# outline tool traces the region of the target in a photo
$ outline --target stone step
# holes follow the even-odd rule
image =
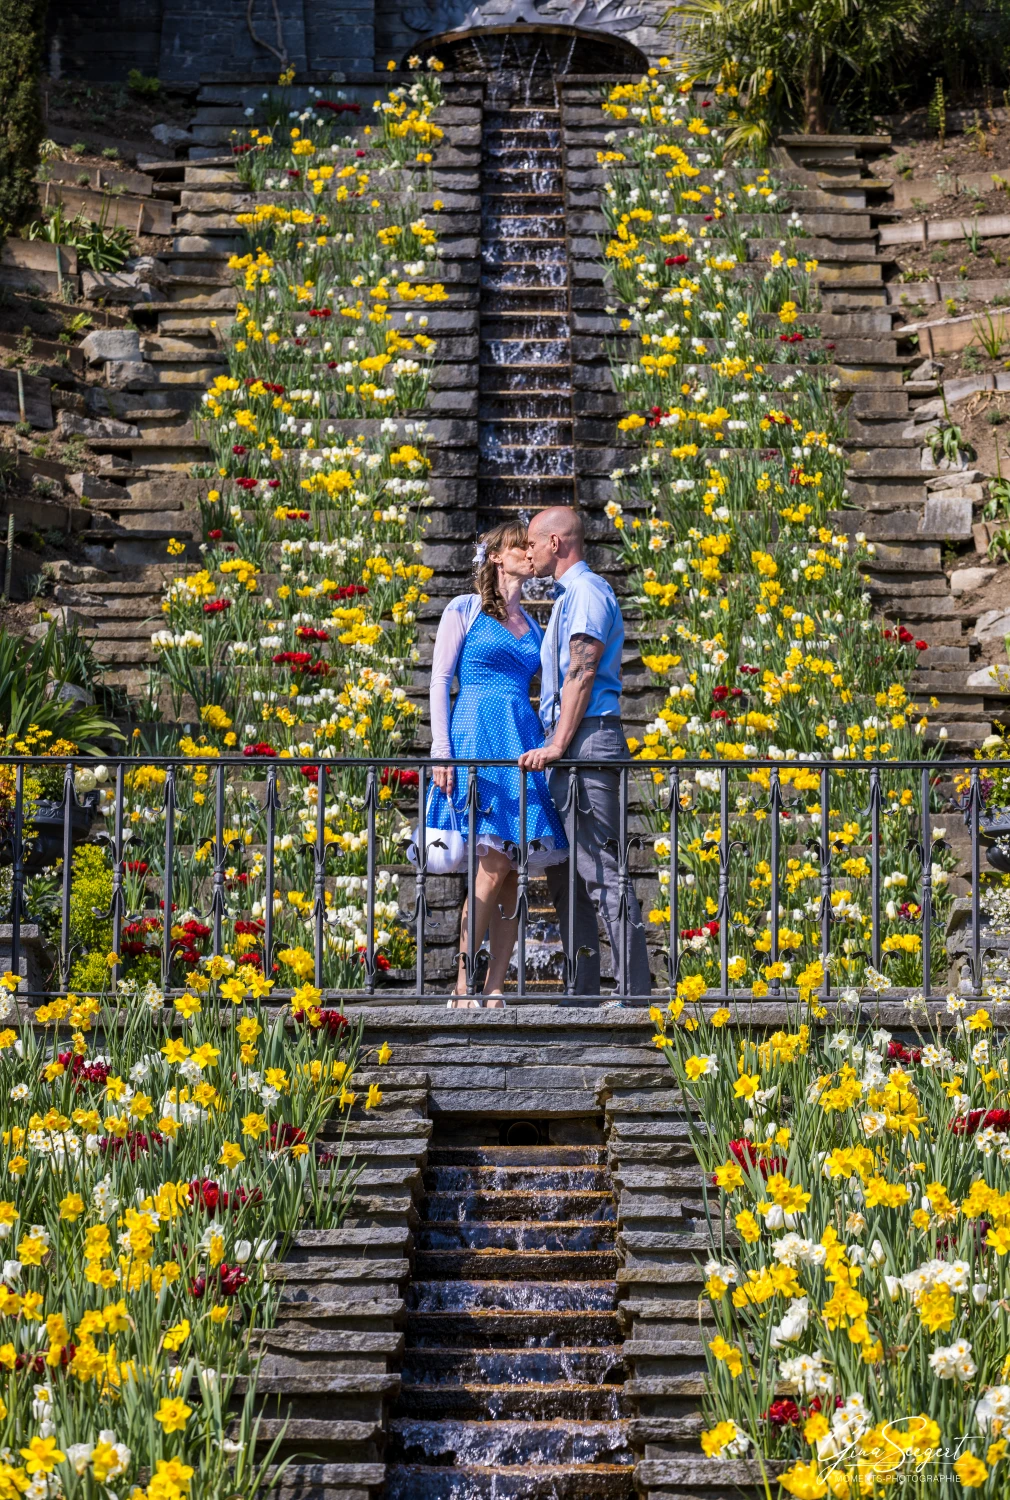
[[[145,596],[121,601],[117,599],[105,600],[90,593],[56,583],[52,595],[53,602],[67,608],[75,615],[87,623],[97,612],[130,618],[147,618],[155,598],[149,590]]]
[[[583,1420],[536,1422],[473,1422],[450,1418],[436,1423],[409,1418],[395,1418],[390,1422],[388,1461],[395,1464],[412,1461],[420,1465],[431,1461],[429,1455],[454,1454],[457,1465],[463,1457],[468,1464],[501,1467],[554,1465],[570,1461],[632,1463],[631,1452],[624,1432],[612,1423],[595,1423]]]
[[[150,678],[147,668],[110,667],[103,670],[101,678],[103,685],[121,689],[128,698],[138,698],[147,694]]]
[[[908,414],[908,398],[903,389],[894,391],[854,392],[845,405],[845,411],[855,418],[874,419],[885,417],[898,417]]]
[[[435,1313],[406,1313],[404,1327],[411,1348],[426,1354],[438,1349],[525,1349],[552,1340],[551,1348],[578,1349],[610,1345],[620,1341],[621,1327],[617,1314],[566,1310],[526,1311],[522,1313],[494,1308],[473,1308],[467,1311],[447,1311],[443,1309]],[[532,1272],[530,1280],[540,1280],[552,1259],[568,1260],[567,1254],[538,1257],[544,1264]],[[475,1256],[461,1269],[466,1274],[480,1275]],[[488,1275],[498,1275],[507,1257],[499,1256],[497,1266],[488,1269]],[[423,1256],[418,1258],[423,1262],[418,1274],[428,1279],[428,1264]],[[558,1266],[556,1275],[564,1275],[564,1266]]]
[[[272,1476],[268,1471],[264,1481],[280,1500],[353,1500],[372,1494],[384,1483],[386,1471],[384,1463],[317,1463],[295,1462],[282,1467]]]
[[[100,617],[93,629],[86,631],[93,643],[103,641],[134,641],[150,647],[150,636],[153,631],[162,628],[164,618],[160,613],[156,616],[148,615],[141,619],[106,619],[104,611],[99,611]]]
[[[302,1323],[308,1320],[326,1322],[338,1321],[343,1324],[362,1325],[373,1324],[382,1329],[386,1329],[402,1316],[405,1304],[402,1298],[379,1298],[367,1300],[363,1298],[351,1297],[343,1298],[333,1297],[322,1300],[310,1298],[296,1299],[282,1298],[278,1306],[278,1323]]]
[[[520,1419],[525,1421],[586,1420],[618,1421],[632,1415],[634,1407],[622,1384],[573,1379],[525,1384],[504,1383],[498,1384],[466,1382],[432,1385],[404,1381],[397,1402],[397,1409],[401,1416],[422,1419],[453,1417],[472,1420],[499,1420]]]
[[[322,1458],[377,1462],[383,1433],[382,1424],[376,1421],[335,1420],[331,1418],[280,1419],[261,1415],[258,1419],[256,1434],[257,1445],[264,1448],[277,1441],[276,1457],[285,1458],[310,1452]],[[239,1431],[236,1427],[233,1431],[236,1437]]]
[[[122,538],[136,540],[161,540],[176,536],[200,536],[200,519],[197,514],[183,510],[173,511],[160,509],[156,511],[138,510],[117,512],[116,516],[102,511],[95,511],[89,541]]]
[[[450,1468],[410,1465],[393,1465],[387,1470],[384,1500],[415,1500],[421,1492],[429,1500],[522,1500],[539,1492],[556,1500],[634,1500],[637,1494],[633,1468],[629,1465],[537,1465],[506,1467],[459,1464]]]
[[[303,1377],[316,1373],[324,1377],[331,1374],[353,1373],[358,1369],[385,1374],[388,1360],[400,1360],[405,1339],[402,1333],[350,1331],[341,1328],[325,1329],[287,1326],[262,1332],[256,1336],[256,1346],[260,1354],[259,1371],[268,1378],[289,1375]]]
[[[104,666],[126,667],[152,664],[156,659],[157,653],[151,645],[149,639],[145,642],[133,638],[121,639],[102,636],[92,640],[92,648],[97,660]]]
[[[828,522],[836,531],[854,537],[859,534],[872,543],[932,542],[967,541],[972,537],[972,501],[966,497],[926,494],[921,506],[883,511],[834,511],[828,513]],[[873,566],[879,560],[875,552]]]

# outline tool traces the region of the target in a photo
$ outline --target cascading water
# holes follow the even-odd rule
[[[603,1149],[593,1146],[470,1147],[444,1146],[430,1150],[424,1220],[417,1234],[415,1278],[409,1289],[402,1390],[390,1424],[386,1500],[633,1500],[633,1456],[628,1446],[620,1327],[616,1311],[616,1209]]]
[[[559,62],[543,44],[529,43],[519,71],[507,48],[490,80],[482,132],[481,330],[477,530],[482,530],[500,521],[550,505],[575,503],[569,284],[563,132],[555,70]]]

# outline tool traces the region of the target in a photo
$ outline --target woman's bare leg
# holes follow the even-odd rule
[[[518,915],[512,917],[515,907],[518,884],[517,872],[510,868],[502,883],[495,908],[490,920],[490,944],[491,958],[484,987],[484,994],[488,996],[495,995],[496,999],[488,1002],[488,1008],[505,1008],[502,994],[505,978],[514,948],[518,931]]]
[[[506,854],[491,850],[478,861],[474,892],[475,914],[474,928],[476,945],[481,944],[492,920],[498,913],[501,888],[512,868]],[[466,971],[464,957],[467,953],[469,900],[464,902],[461,920],[460,956],[456,993],[462,1000],[462,1004],[457,1003],[456,1008],[479,1008],[480,1000],[466,994]]]

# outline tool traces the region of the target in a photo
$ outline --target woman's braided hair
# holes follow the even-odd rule
[[[492,554],[499,554],[511,547],[525,545],[527,536],[527,526],[519,521],[511,521],[502,524],[483,535],[478,541],[474,567],[475,589],[480,594],[482,611],[503,623],[507,618],[507,607],[505,599],[498,586],[497,564],[492,561]]]

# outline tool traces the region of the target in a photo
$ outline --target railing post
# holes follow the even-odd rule
[[[879,767],[873,766],[870,772],[871,866],[871,963],[879,974],[881,963],[880,906],[881,855],[880,838],[881,791]]]
[[[771,941],[770,962],[774,967],[779,961],[780,847],[781,783],[778,768],[773,768],[770,775],[771,848],[770,852],[771,896],[769,928]],[[777,996],[782,992],[781,980],[775,976],[770,982],[770,994]]]
[[[12,857],[13,855],[11,918],[11,973],[19,976],[24,878],[23,858],[24,850],[24,765],[20,762],[15,769],[15,800]]]
[[[517,880],[516,911],[518,918],[517,983],[517,997],[524,997],[526,993],[526,937],[528,894],[527,787],[527,772],[519,770],[519,809],[520,841]]]
[[[323,969],[323,954],[325,927],[325,864],[326,854],[325,831],[325,814],[326,768],[321,762],[317,768],[316,785],[317,789],[316,832],[314,851],[314,900],[313,905],[314,927],[314,967],[313,984],[318,989],[322,989]]]
[[[672,773],[669,809],[670,813],[670,838],[669,861],[670,931],[668,966],[668,975],[671,992],[675,991],[679,966],[679,822],[680,800],[679,774],[676,770]]]
[[[730,850],[728,794],[728,771],[724,766],[720,771],[720,833],[717,908],[717,919],[719,923],[720,963],[720,995],[728,996],[729,926],[730,909],[729,890],[729,872]]]
[[[630,890],[628,828],[628,767],[622,764],[619,771],[619,820],[618,883],[619,894],[618,909],[618,921],[621,947],[619,969],[615,976],[618,992],[623,1000],[630,995],[629,978],[630,948],[629,944]]]
[[[268,767],[265,798],[266,826],[265,885],[264,910],[264,978],[271,978],[273,964],[274,886],[275,874],[276,814],[279,807],[279,797],[277,781],[277,768],[272,764]]]
[[[578,952],[576,946],[576,908],[578,871],[577,866],[578,773],[574,765],[569,769],[568,814],[567,836],[569,845],[568,874],[568,911],[567,916],[568,940],[564,966],[566,995],[574,995],[577,991]]]
[[[920,778],[921,813],[920,817],[921,847],[922,943],[922,970],[923,998],[929,1000],[931,993],[931,929],[932,907],[932,844],[930,820],[930,768],[924,765]]]
[[[123,882],[126,878],[126,863],[123,857],[123,792],[125,768],[121,759],[116,768],[116,801],[114,805],[113,842],[113,893],[107,915],[113,917],[113,952],[116,958],[111,976],[111,985],[115,994],[123,966],[119,963],[123,937],[123,915],[126,909],[126,899],[123,893]],[[68,862],[68,828],[63,839],[63,862]],[[69,984],[69,958],[71,954],[68,935],[68,949],[65,954],[68,961],[68,973],[62,984]],[[166,921],[162,917],[162,930]]]
[[[228,851],[224,838],[225,767],[219,763],[216,769],[215,792],[215,823],[214,864],[212,892],[213,956],[221,956],[223,939],[223,919],[225,907],[225,867]]]
[[[971,978],[973,997],[981,999],[983,985],[981,931],[979,822],[980,815],[981,791],[977,765],[970,771],[969,802],[969,818],[971,834],[971,910],[972,932]]]
[[[63,860],[61,886],[60,984],[62,989],[68,989],[71,963],[70,921],[70,907],[72,864],[72,816],[74,796],[74,770],[71,762],[66,763],[64,776],[63,817]],[[118,946],[113,949],[118,954]]]
[[[423,999],[425,978],[425,948],[427,907],[426,896],[427,870],[427,830],[426,826],[427,770],[425,763],[421,762],[418,773],[419,816],[418,823],[420,837],[418,842],[414,908],[415,930],[416,991],[419,999]]]
[[[113,881],[112,894],[113,950],[119,957],[125,908],[124,884],[125,878],[124,811],[125,789],[125,766],[121,760],[116,767],[113,853]],[[113,970],[112,977],[113,989],[118,983],[120,967],[118,963]]]
[[[820,804],[821,818],[820,855],[820,894],[821,960],[824,978],[820,993],[825,999],[830,993],[830,952],[832,913],[831,892],[832,881],[830,827],[830,773],[827,767],[822,767],[820,774]]]
[[[375,764],[371,764],[366,774],[365,812],[367,824],[366,903],[366,945],[364,959],[367,992],[374,995],[376,974],[375,955],[375,893],[376,871],[376,816],[378,805],[378,783]]]
[[[476,828],[479,804],[478,782],[476,765],[467,764],[468,781],[466,802],[468,823],[467,846],[467,950],[463,960],[467,995],[472,997],[475,993],[476,953],[476,932],[475,889],[477,865],[476,842]]]
[[[173,875],[174,859],[175,777],[176,773],[174,765],[170,765],[167,770],[164,795],[165,817],[165,840],[163,918],[162,973],[162,990],[168,990],[170,983],[172,940],[171,936],[172,922]]]

